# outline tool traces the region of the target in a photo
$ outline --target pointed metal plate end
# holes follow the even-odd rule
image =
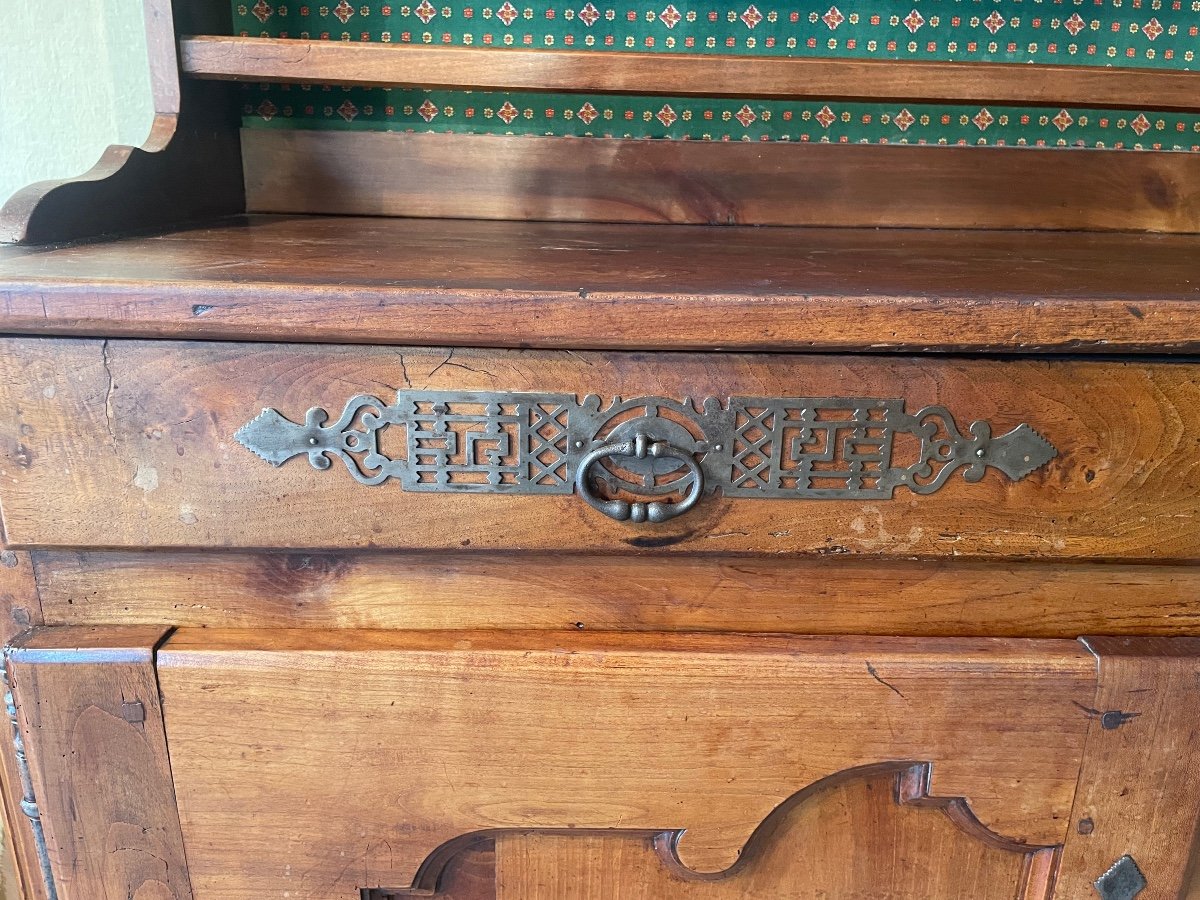
[[[1127,854],[1118,860],[1102,875],[1093,883],[1102,900],[1132,900],[1147,887],[1147,880],[1132,857]]]
[[[238,442],[261,458],[275,466],[279,466],[294,456],[306,452],[309,448],[304,441],[304,428],[288,420],[274,409],[266,408],[261,414],[249,422],[236,432],[234,436]]]
[[[1004,435],[992,439],[986,451],[985,463],[999,469],[1014,481],[1019,481],[1046,464],[1058,455],[1056,448],[1028,424],[1023,424]]]

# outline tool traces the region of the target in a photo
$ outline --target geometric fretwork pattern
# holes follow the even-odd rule
[[[964,433],[946,409],[931,406],[908,414],[903,400],[868,398],[776,398],[732,397],[723,403],[710,397],[701,404],[658,397],[613,400],[605,407],[599,398],[547,393],[405,391],[391,405],[369,395],[351,398],[338,421],[327,425],[327,412],[314,407],[299,425],[268,408],[235,435],[242,444],[275,466],[304,453],[315,468],[326,469],[339,457],[358,481],[374,486],[392,478],[411,491],[546,494],[569,494],[576,490],[578,477],[602,479],[621,488],[656,494],[687,489],[700,477],[704,493],[720,492],[734,498],[889,499],[898,486],[923,495],[935,491],[961,468],[967,481],[979,481],[989,466],[1018,481],[1055,457],[1056,449],[1026,424],[995,438],[987,422],[973,422]],[[633,455],[637,441],[671,450],[650,458]],[[580,477],[581,459],[606,461]]]

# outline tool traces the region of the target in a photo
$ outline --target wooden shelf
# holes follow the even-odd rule
[[[209,36],[187,37],[181,43],[182,71],[199,78],[248,81],[426,88],[774,98],[868,99],[874,101],[949,102],[1179,110],[1200,109],[1200,73],[1099,67],[892,61],[454,47]]]
[[[48,334],[592,349],[887,350],[1135,352],[1200,351],[1200,236],[958,230],[711,227],[249,215],[165,235],[57,248],[0,248],[0,332]]]

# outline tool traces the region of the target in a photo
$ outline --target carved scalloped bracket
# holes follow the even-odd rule
[[[687,829],[662,831],[622,830],[615,832],[627,837],[651,839],[658,859],[675,877],[688,882],[719,882],[736,877],[753,864],[759,850],[775,836],[779,822],[800,804],[827,790],[855,779],[887,773],[895,774],[895,801],[897,805],[939,810],[963,833],[997,850],[1021,854],[1025,857],[1017,894],[1018,900],[1051,900],[1061,847],[1055,846],[1035,846],[1011,839],[989,829],[973,813],[967,800],[961,797],[936,797],[929,794],[932,768],[930,764],[904,761],[880,763],[850,768],[819,780],[795,793],[777,807],[755,828],[735,862],[721,872],[699,872],[687,865],[680,856],[680,845],[687,835]],[[445,843],[423,861],[411,888],[363,888],[360,900],[400,900],[404,898],[437,896],[444,871],[458,854],[489,843],[503,834],[505,830],[492,830],[463,835]],[[576,836],[596,833],[588,830],[535,829],[522,832]]]
[[[191,2],[187,0],[143,0],[155,117],[150,135],[142,147],[111,146],[90,171],[76,178],[36,183],[16,193],[0,210],[0,242],[31,244],[62,243],[124,233],[155,230],[241,212],[245,209],[237,111],[229,84],[181,80],[179,72],[177,33],[228,33],[231,25],[229,4]]]

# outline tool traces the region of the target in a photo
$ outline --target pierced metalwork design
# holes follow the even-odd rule
[[[1148,886],[1148,882],[1132,856],[1126,854],[1118,860],[1102,875],[1093,883],[1102,900],[1132,900]]]
[[[1056,457],[1057,449],[1027,424],[994,438],[989,423],[975,420],[963,433],[948,410],[936,405],[908,414],[903,399],[731,397],[725,404],[711,397],[701,404],[658,397],[613,400],[606,406],[593,394],[580,401],[568,394],[422,391],[403,391],[391,405],[373,396],[355,396],[332,425],[325,409],[311,408],[300,425],[269,408],[237,432],[236,440],[274,466],[304,454],[315,468],[327,470],[338,457],[358,482],[374,486],[392,478],[411,491],[581,495],[592,506],[616,520],[662,522],[688,511],[707,493],[743,498],[890,499],[898,486],[918,494],[932,494],[960,470],[968,483],[981,480],[989,466],[1018,481]]]

